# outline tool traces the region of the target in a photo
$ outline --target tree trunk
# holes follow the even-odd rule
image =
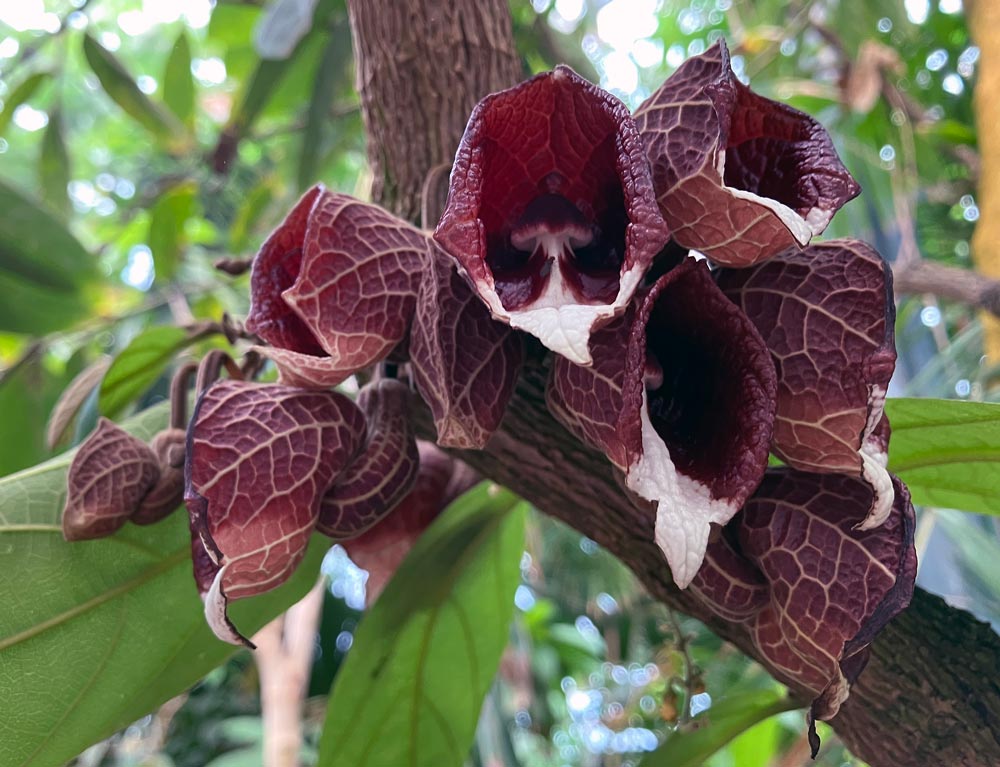
[[[519,80],[521,70],[514,52],[509,12],[504,0],[455,0],[447,4],[426,0],[398,3],[387,0],[349,0],[364,115],[369,132],[369,156],[376,173],[376,200],[400,215],[414,221],[420,208],[420,190],[430,170],[451,160],[470,110],[481,96]],[[919,590],[910,608],[887,628],[875,643],[870,663],[833,726],[853,751],[875,767],[929,767],[933,765],[965,765],[979,767],[1000,764],[1000,640],[986,625]],[[605,458],[576,441],[549,414],[544,403],[545,364],[540,353],[533,353],[503,423],[486,451],[461,453],[468,463],[608,549],[631,568],[654,597],[699,619],[753,657],[758,657],[743,627],[722,621],[673,585],[665,561],[653,541],[653,510],[632,505]],[[424,437],[434,435],[429,415],[423,408],[417,417]]]

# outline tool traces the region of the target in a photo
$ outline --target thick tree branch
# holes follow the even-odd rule
[[[471,107],[483,94],[510,85],[520,77],[504,0],[457,0],[446,5],[424,0],[401,4],[385,0],[349,0],[364,118],[369,130],[369,155],[376,170],[376,200],[412,221],[420,214],[420,190],[428,170],[451,160]],[[920,591],[909,610],[889,626],[874,646],[872,660],[834,726],[855,753],[876,767],[924,767],[941,764],[977,767],[1000,763],[1000,640],[986,625]],[[485,451],[462,453],[468,463],[604,546],[628,565],[657,599],[705,621],[716,632],[755,657],[751,642],[742,627],[713,617],[687,593],[674,588],[662,555],[653,542],[653,510],[632,505],[606,459],[580,444],[552,419],[544,405],[545,363],[537,352],[527,366],[500,430]],[[424,436],[433,435],[429,414],[422,407],[417,415]]]

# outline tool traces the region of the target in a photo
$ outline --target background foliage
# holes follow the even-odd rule
[[[363,198],[370,187],[343,0],[74,0],[23,0],[0,11],[0,477],[27,468],[81,441],[101,414],[120,419],[164,399],[171,369],[210,346],[227,344],[213,324],[223,313],[246,314],[248,281],[216,271],[216,260],[247,258],[302,191],[316,181]],[[788,101],[822,119],[866,193],[837,216],[830,233],[863,236],[890,260],[916,257],[968,266],[978,168],[971,96],[978,58],[959,0],[759,0],[516,0],[511,5],[526,72],[566,62],[635,106],[685,58],[726,35],[737,71],[764,94]],[[0,481],[0,593],[33,603],[32,625],[0,624],[0,676],[29,662],[54,673],[0,700],[0,764],[56,764],[202,677],[194,689],[80,755],[79,764],[259,765],[261,729],[253,666],[243,652],[232,658],[206,635],[186,566],[182,519],[75,550],[76,570],[45,573],[30,556],[62,545],[50,483],[39,480],[66,461]],[[783,767],[806,763],[802,715],[788,711],[779,687],[755,664],[690,621],[651,601],[620,564],[588,540],[533,512],[528,515],[509,641],[480,716],[469,765],[636,765],[642,754],[666,743],[646,764]],[[928,408],[899,400],[890,409],[896,433],[892,460],[920,501],[920,583],[996,623],[1000,620],[1000,580],[990,566],[1000,554],[995,518],[940,510],[947,505],[995,516],[998,497],[996,419],[988,408],[964,410],[961,424],[947,401]],[[969,307],[919,296],[900,298],[897,330],[901,360],[890,394],[992,402],[1000,396],[997,366],[983,357],[981,323]],[[363,599],[363,575],[336,549],[324,566],[332,579],[316,651],[305,762],[321,759],[316,739],[332,681],[353,641]],[[144,706],[107,706],[117,663],[149,664],[128,673],[171,682]],[[167,652],[162,626],[144,622],[142,605],[160,599],[188,599],[190,624],[169,626],[177,635],[170,658],[130,647]],[[86,697],[52,706],[45,693],[71,674],[90,674]],[[80,625],[96,621],[107,645],[78,647],[68,664],[61,655]],[[828,731],[819,765],[856,764]],[[261,621],[295,598],[290,592],[257,609]],[[289,590],[302,594],[312,575],[301,575]],[[102,559],[116,561],[116,572],[100,569]],[[39,635],[50,645],[19,641]]]

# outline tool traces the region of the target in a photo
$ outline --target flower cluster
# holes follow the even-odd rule
[[[891,275],[879,255],[859,240],[810,241],[859,190],[816,120],[755,94],[735,77],[723,42],[687,62],[632,115],[621,102],[563,66],[482,100],[472,114],[455,159],[446,209],[432,235],[373,206],[317,186],[305,195],[263,246],[253,265],[248,328],[263,341],[255,350],[278,368],[280,384],[204,377],[187,435],[184,485],[194,539],[194,565],[209,621],[223,639],[241,640],[226,616],[227,601],[274,588],[297,566],[315,529],[372,558],[414,535],[453,494],[439,454],[416,444],[406,412],[409,387],[378,374],[354,402],[331,388],[378,363],[411,382],[433,414],[439,446],[481,450],[498,427],[519,375],[529,334],[550,351],[547,403],[552,414],[576,437],[607,455],[638,504],[655,514],[655,537],[674,579],[725,619],[744,624],[766,663],[815,695],[812,718],[832,718],[861,670],[874,635],[909,602],[914,580],[913,513],[906,490],[885,468],[890,431],[882,406],[895,361]],[[66,533],[80,528],[77,506],[92,507],[81,488],[96,466],[90,441],[73,463]],[[157,483],[150,463],[121,458],[114,471],[143,464],[145,473],[114,482],[133,491],[118,500],[120,525]],[[104,424],[91,441],[113,439]],[[771,453],[785,465],[769,470]]]

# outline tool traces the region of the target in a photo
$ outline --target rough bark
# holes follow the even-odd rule
[[[510,84],[519,77],[506,5],[502,0],[455,0],[447,5],[421,0],[402,4],[384,0],[350,0],[350,9],[365,120],[369,130],[369,155],[377,171],[376,199],[403,217],[415,219],[420,209],[419,190],[429,170],[450,160],[471,107],[483,94]],[[939,764],[984,767],[1000,763],[1000,640],[985,624],[921,591],[910,608],[888,628],[875,644],[871,662],[834,725],[852,750],[875,767],[926,767]],[[528,364],[502,426],[485,451],[461,454],[471,465],[604,546],[628,565],[655,597],[698,618],[752,656],[756,655],[743,629],[711,616],[688,594],[677,590],[653,538],[653,511],[632,504],[605,459],[576,441],[548,415],[543,398],[546,367],[537,357]],[[425,436],[434,434],[429,415],[424,409],[417,416]]]
[[[351,0],[349,4],[358,86],[368,141],[368,155],[374,178],[373,197],[390,210],[415,223],[419,220],[422,187],[430,169],[451,163],[472,107],[484,94],[507,87],[520,79],[521,67],[514,48],[510,15],[505,0],[457,2],[403,2]]]

